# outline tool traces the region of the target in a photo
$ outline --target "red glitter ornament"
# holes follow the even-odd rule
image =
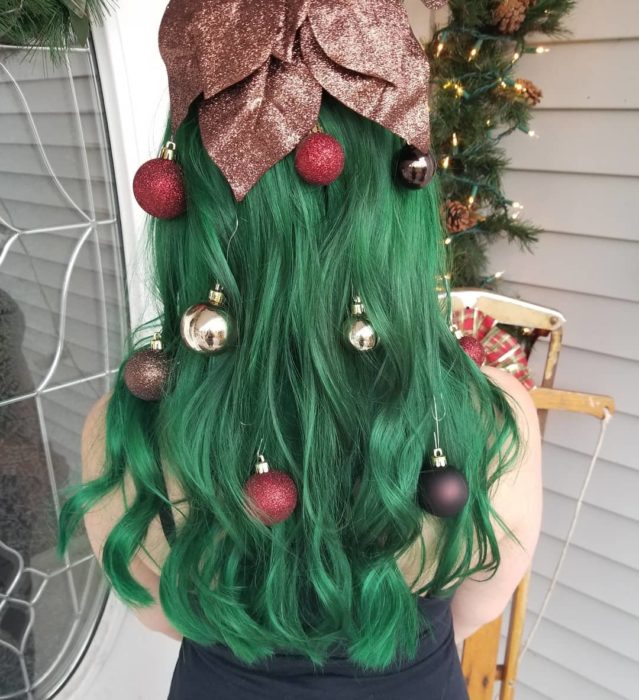
[[[486,354],[483,345],[479,340],[472,336],[467,335],[461,337],[459,340],[459,344],[467,355],[480,367],[483,365],[486,359]]]
[[[248,508],[252,515],[256,517],[264,524],[268,526],[284,521],[290,516],[296,507],[298,495],[297,488],[292,478],[282,471],[270,469],[268,464],[260,454],[255,473],[245,483],[245,492],[248,502]]]
[[[169,141],[162,151],[160,157],[148,161],[139,168],[133,180],[133,190],[135,198],[142,209],[150,215],[160,219],[172,219],[184,213],[186,209],[186,197],[181,169],[174,159],[176,145]]]
[[[337,179],[343,171],[345,157],[343,149],[340,143],[333,137],[324,133],[313,133],[303,139],[297,147],[295,157],[295,166],[302,179],[311,184],[318,185],[328,185]]]

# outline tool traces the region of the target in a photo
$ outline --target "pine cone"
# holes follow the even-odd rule
[[[543,96],[542,90],[531,81],[526,79],[518,78],[517,83],[522,86],[520,93],[521,95],[531,107],[537,106],[541,100]]]
[[[534,0],[500,0],[493,12],[493,22],[497,27],[500,33],[505,34],[512,34],[518,31],[524,20],[528,9]]]
[[[476,213],[470,208],[461,202],[448,200],[446,203],[446,225],[448,232],[452,234],[461,232],[473,227],[477,222],[478,219]]]

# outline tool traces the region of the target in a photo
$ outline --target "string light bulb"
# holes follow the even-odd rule
[[[435,53],[436,57],[439,57],[443,51],[445,47],[445,41],[447,37],[447,33],[445,31],[440,34],[440,35],[438,43],[436,48],[436,52]]]
[[[521,56],[522,55],[518,52],[515,52],[513,55],[511,62],[514,63],[518,61]]]
[[[475,59],[477,56],[480,50],[481,46],[483,42],[483,39],[479,39],[474,45],[471,50],[469,54],[468,60],[469,62]]]
[[[444,157],[441,164],[443,169],[448,169],[448,168],[450,164],[450,155],[449,157],[448,155]]]
[[[520,125],[517,128],[521,131],[525,133],[531,138],[539,138],[539,136],[536,132],[535,130],[530,130],[524,126]]]
[[[512,214],[510,218],[514,220],[518,218],[521,212],[524,208],[519,202],[515,201],[510,204],[510,206],[515,210]]]
[[[505,274],[505,270],[495,272],[495,273],[489,276],[481,278],[480,286],[483,287],[491,282],[500,278]]]
[[[542,46],[538,46],[535,50],[535,53],[540,54],[548,53],[550,50],[551,49]]]
[[[460,83],[448,80],[441,86],[445,89],[451,88],[455,90],[458,97],[466,97],[467,94],[464,88]]]
[[[452,143],[453,147],[457,147],[459,145],[459,141],[456,132],[453,132],[452,137]]]

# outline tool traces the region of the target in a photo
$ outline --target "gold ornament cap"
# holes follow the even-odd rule
[[[219,307],[224,305],[226,298],[223,292],[223,288],[220,284],[216,284],[215,289],[210,290],[208,298],[210,302],[214,305]]]
[[[445,467],[447,466],[447,459],[443,452],[441,448],[435,448],[431,457],[431,465],[436,468]]]
[[[175,159],[176,153],[176,144],[172,141],[168,141],[162,148],[160,152],[160,158],[162,159],[171,161]]]
[[[463,337],[463,332],[458,328],[456,324],[451,324],[449,328],[450,328],[451,332],[453,332],[458,341],[459,340]]]
[[[365,307],[360,296],[354,296],[350,307],[350,311],[353,316],[361,316],[365,314]]]
[[[163,350],[163,345],[160,333],[156,333],[153,337],[150,344],[150,349],[158,351]]]

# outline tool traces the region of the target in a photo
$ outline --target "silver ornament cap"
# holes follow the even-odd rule
[[[226,300],[222,287],[218,284],[209,294],[209,300],[189,307],[182,317],[180,328],[181,336],[186,346],[197,352],[213,354],[222,352],[236,343],[236,334],[235,321],[223,307]]]
[[[435,448],[432,455],[430,459],[431,461],[431,465],[436,468],[445,467],[447,466],[447,459],[443,452],[441,448]]]
[[[255,472],[259,474],[263,474],[269,472],[270,467],[269,463],[265,459],[265,458],[262,454],[258,454],[258,460],[255,466]]]

